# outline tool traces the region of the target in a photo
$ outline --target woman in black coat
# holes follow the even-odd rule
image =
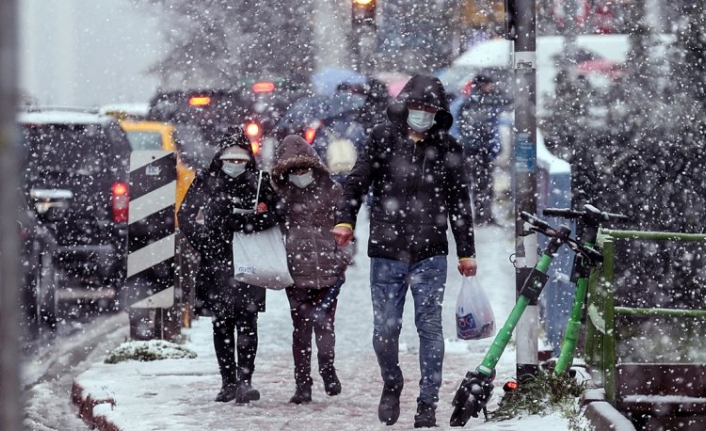
[[[214,344],[223,386],[215,400],[221,402],[227,402],[235,399],[238,404],[260,399],[260,393],[252,387],[251,381],[258,344],[257,326],[258,312],[265,312],[265,288],[239,283],[234,278],[232,247],[233,233],[237,231],[246,233],[261,231],[276,225],[278,221],[276,214],[277,199],[267,174],[263,173],[260,185],[259,197],[256,202],[259,175],[249,141],[241,128],[233,128],[219,143],[219,149],[208,169],[199,173],[194,180],[187,193],[178,214],[179,226],[193,246],[202,255],[196,285],[207,291],[203,306],[213,313],[213,326]],[[257,211],[250,211],[257,206]]]

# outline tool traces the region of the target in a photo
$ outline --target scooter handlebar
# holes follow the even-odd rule
[[[597,216],[604,221],[627,221],[631,219],[626,215],[606,212],[602,212],[591,205],[586,205],[586,211],[579,211],[567,208],[547,208],[542,211],[544,216],[553,217],[557,217],[567,219],[580,219],[584,217],[589,217],[593,218]]]

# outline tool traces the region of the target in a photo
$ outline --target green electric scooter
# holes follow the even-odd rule
[[[601,254],[592,248],[584,246],[570,236],[571,232],[570,228],[564,225],[557,229],[553,228],[546,222],[523,211],[520,218],[531,226],[531,230],[545,235],[551,238],[534,269],[526,280],[519,294],[517,301],[504,325],[499,331],[480,365],[473,371],[468,372],[459,387],[452,402],[454,408],[450,422],[451,426],[464,426],[471,417],[477,417],[481,411],[486,412],[486,406],[492,394],[496,366],[511,338],[512,333],[528,305],[538,299],[548,279],[547,273],[554,257],[562,245],[566,245],[576,253],[580,254],[590,261],[601,262],[602,258]]]
[[[587,294],[589,278],[591,271],[598,262],[585,256],[581,253],[577,253],[574,259],[571,277],[571,281],[576,284],[576,290],[570,316],[566,326],[560,354],[554,369],[554,374],[559,375],[567,371],[572,366],[581,326],[581,320]],[[603,212],[592,205],[586,204],[583,211],[568,209],[547,208],[542,211],[545,216],[577,220],[579,234],[578,238],[582,246],[588,249],[593,249],[596,243],[599,230],[603,222],[620,221],[625,221],[629,219],[626,215]]]

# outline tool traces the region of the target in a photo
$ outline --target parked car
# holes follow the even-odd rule
[[[60,266],[58,250],[59,246],[54,233],[49,225],[63,216],[63,212],[73,194],[67,190],[47,190],[31,189],[30,200],[22,199],[21,217],[18,221],[21,246],[21,262],[23,270],[21,282],[20,307],[22,311],[20,323],[24,335],[33,340],[45,334],[54,334],[61,317],[58,291],[65,283],[65,278]]]
[[[297,134],[303,137],[317,152],[330,169],[335,179],[344,183],[345,178],[352,168],[358,153],[361,149],[367,137],[365,127],[360,117],[361,111],[366,105],[366,97],[358,94],[336,93],[330,96],[319,95],[302,98],[293,104],[277,126],[276,134],[280,141],[290,134]]]
[[[81,110],[33,108],[18,115],[22,146],[26,148],[27,162],[24,174],[24,194],[28,201],[50,197],[37,195],[35,190],[67,190],[72,196],[58,218],[42,221],[54,233],[58,246],[56,259],[66,277],[66,284],[59,293],[59,299],[73,300],[77,305],[97,304],[100,310],[114,307],[125,279],[127,255],[127,228],[129,204],[129,192],[128,187],[130,144],[115,118]],[[38,218],[44,215],[35,206],[33,210]]]

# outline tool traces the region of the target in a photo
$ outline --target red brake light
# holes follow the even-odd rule
[[[118,182],[113,184],[112,188],[112,192],[113,196],[120,196],[127,195],[128,191],[127,185],[126,184],[121,182]]]
[[[275,89],[275,85],[273,82],[265,81],[261,81],[263,82],[258,82],[254,83],[252,87],[252,91],[255,93],[266,93],[273,92]]]
[[[316,128],[311,127],[307,127],[305,130],[304,135],[304,139],[311,145],[313,142],[316,136],[317,131]]]
[[[260,127],[258,123],[254,122],[250,122],[246,124],[245,128],[245,132],[247,136],[251,138],[253,137],[257,137],[260,133]]]
[[[260,149],[261,127],[257,122],[251,121],[246,124],[244,130],[246,135],[249,139],[251,143],[252,150],[255,155],[259,155]]]
[[[129,193],[128,184],[121,182],[117,182],[112,185],[111,191],[112,193],[112,199],[113,221],[118,222],[128,222],[129,208]]]
[[[258,141],[252,141],[251,143],[251,147],[254,155],[259,155],[260,151],[260,142]]]
[[[211,102],[211,98],[207,96],[193,96],[191,97],[190,97],[188,102],[190,106],[200,107],[209,105]]]

